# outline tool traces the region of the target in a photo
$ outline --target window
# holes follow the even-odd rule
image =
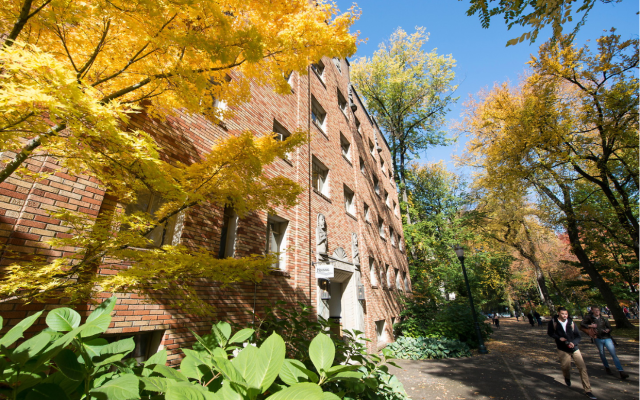
[[[385,273],[384,269],[382,265],[380,265],[378,269],[380,275],[379,276],[380,287],[384,287],[386,281],[385,277]]]
[[[395,201],[392,201],[392,205],[393,206],[392,208],[393,212],[397,217],[397,205]]]
[[[323,76],[325,68],[325,67],[324,63],[320,60],[316,63],[312,64],[312,68],[317,75],[324,81],[324,76]]]
[[[402,251],[404,250],[403,239],[401,236],[398,236],[398,245],[399,251],[403,252]]]
[[[397,290],[401,290],[403,285],[402,282],[401,276],[398,269],[396,268],[394,269],[395,277],[395,287]]]
[[[363,203],[363,206],[364,218],[366,222],[370,222],[370,206],[365,203]]]
[[[402,274],[404,286],[404,290],[406,291],[410,291],[409,284],[409,279],[406,273],[407,272],[403,272]]]
[[[393,187],[395,183],[393,175],[391,170],[390,168],[388,172],[389,176],[389,180],[392,187]]]
[[[382,238],[385,238],[384,224],[384,220],[381,218],[379,218],[378,221],[379,233]]]
[[[279,141],[284,141],[288,138],[290,137],[290,133],[279,123],[275,120],[274,119],[273,130],[273,131],[275,135],[275,139]]]
[[[362,135],[361,126],[361,124],[357,117],[353,117],[355,118],[355,123],[357,132],[361,135]]]
[[[346,212],[352,215],[356,214],[355,213],[354,198],[354,192],[351,190],[345,185],[344,187],[343,185],[344,191],[344,196],[345,208]]]
[[[321,131],[325,132],[326,113],[317,100],[312,96],[311,115],[312,121]]]
[[[375,175],[373,176],[374,190],[377,195],[380,195],[380,189],[379,182],[378,178]]]
[[[370,153],[372,156],[375,156],[375,148],[373,143],[370,138],[368,142],[369,143],[369,147]]]
[[[339,90],[337,90],[337,94],[338,102],[339,107],[346,116],[347,114],[348,103],[342,94]]]
[[[383,159],[381,157],[380,163],[381,161],[381,169],[384,175],[385,171],[386,173],[385,168],[385,163]]]
[[[342,133],[340,133],[340,142],[342,154],[347,160],[350,160],[350,143]]]
[[[149,233],[145,236],[150,242],[149,247],[160,247],[164,245],[175,245],[179,243],[182,232],[184,213],[180,212],[170,217],[164,224],[158,225]],[[135,213],[142,213],[154,216],[163,204],[164,200],[159,196],[150,192],[145,190],[138,193],[136,198],[136,202],[125,205],[125,215],[132,215]],[[122,229],[128,229],[126,226]]]
[[[378,281],[377,276],[375,264],[375,259],[371,257],[369,257],[369,261],[370,275],[371,286],[374,287],[378,285]]]
[[[285,268],[286,260],[286,255],[284,251],[286,247],[286,236],[288,224],[288,221],[275,215],[269,215],[267,221],[267,229],[266,252],[270,254],[277,253],[278,257],[276,263],[272,265],[274,268],[283,269]]]
[[[328,178],[328,168],[324,166],[321,162],[314,157],[312,161],[312,182],[314,189],[326,196],[328,196],[329,191]]]
[[[366,175],[366,169],[363,158],[361,157],[359,157],[359,162],[360,170],[363,175]]]
[[[378,320],[380,321],[375,321],[376,328],[377,340],[379,342],[384,342],[385,340],[385,320]]]
[[[333,60],[333,62],[336,67],[340,73],[342,73],[341,68],[341,60],[338,58],[334,57]]]
[[[283,74],[284,79],[285,79],[291,88],[292,91],[293,89],[293,71],[289,71],[289,72]]]
[[[389,229],[389,233],[390,239],[392,245],[395,246],[395,235],[394,230],[390,225]]]
[[[138,334],[126,334],[104,335],[102,338],[94,339],[96,341],[101,341],[103,345],[126,339],[133,338],[135,348],[122,359],[134,358],[137,362],[143,362],[147,360],[161,349],[162,340],[165,332],[164,330],[156,330]]]
[[[384,191],[384,195],[385,203],[387,207],[390,207],[389,199],[389,195],[387,191],[386,190],[382,190]]]
[[[238,217],[234,210],[230,207],[225,207],[223,213],[221,234],[218,258],[223,259],[225,258],[234,257],[237,226]]]
[[[390,275],[392,271],[388,264],[385,267],[386,282],[386,286],[387,288],[391,288],[392,286],[392,280],[391,275]]]

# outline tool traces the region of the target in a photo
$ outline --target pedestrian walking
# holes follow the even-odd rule
[[[573,320],[569,318],[568,311],[563,307],[558,307],[558,315],[552,318],[548,325],[548,335],[555,339],[562,372],[567,386],[571,386],[571,361],[573,360],[579,371],[585,395],[591,399],[597,399],[592,393],[587,369],[578,346],[581,338],[580,333]]]
[[[524,323],[525,321],[525,316],[524,312],[521,312],[521,317],[523,321]]]
[[[540,314],[536,311],[535,312],[534,310],[533,315],[536,320],[538,324],[538,326],[542,326],[542,319]]]
[[[534,325],[534,318],[530,311],[527,315],[527,317],[531,326],[532,327],[536,326]]]
[[[519,311],[518,313],[516,310],[515,315],[517,322],[519,322]]]
[[[494,316],[494,323],[497,329],[498,328],[499,330],[500,326],[499,324],[500,322],[500,316],[497,312]]]
[[[628,319],[632,319],[631,318],[629,311],[629,308],[626,306],[623,307],[623,312]]]
[[[607,315],[609,319],[611,317],[611,313],[610,309],[606,306],[604,307],[604,311]]]
[[[630,376],[624,371],[619,359],[617,356],[611,334],[611,326],[608,320],[601,314],[601,309],[597,306],[593,306],[590,313],[585,316],[581,322],[581,326],[586,329],[593,328],[595,331],[595,336],[594,340],[599,352],[600,357],[607,374],[613,375],[605,355],[604,348],[606,347],[612,357],[621,379],[625,379]]]

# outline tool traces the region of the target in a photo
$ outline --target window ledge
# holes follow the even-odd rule
[[[315,76],[317,77],[324,87],[326,90],[326,84],[324,80],[321,75],[317,72],[315,68],[311,67],[312,71],[313,71]]]
[[[325,132],[322,127],[321,127],[316,123],[312,120],[312,125],[324,136],[326,140],[329,140],[329,136]]]
[[[349,212],[345,212],[346,216],[347,215],[356,221],[358,220],[356,216],[355,216]]]
[[[281,160],[282,160],[291,166],[293,166],[293,162],[290,159],[286,158],[281,158]]]
[[[378,289],[379,288],[378,285],[371,285],[371,288],[374,289]]]
[[[331,199],[320,192],[315,188],[313,188],[313,191],[318,195],[330,203],[332,203]]]
[[[351,166],[353,167],[353,165],[351,161],[343,154],[342,153],[342,158]]]
[[[288,278],[292,277],[290,276],[292,275],[288,272],[283,270],[274,270],[270,272],[270,275],[277,276],[282,276]]]

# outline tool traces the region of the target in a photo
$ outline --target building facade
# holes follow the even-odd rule
[[[231,210],[203,204],[174,220],[169,242],[204,247],[224,257],[240,257],[272,251],[281,253],[276,270],[259,284],[249,283],[223,287],[211,282],[196,283],[199,296],[216,307],[218,319],[250,324],[263,308],[278,300],[294,304],[300,302],[314,307],[318,315],[339,321],[344,329],[360,329],[371,341],[369,350],[376,350],[393,339],[392,327],[400,312],[399,295],[411,291],[397,189],[393,177],[393,165],[388,145],[350,83],[348,61],[326,58],[309,68],[308,75],[292,74],[289,78],[291,94],[280,96],[267,87],[252,86],[252,100],[234,111],[234,116],[216,125],[202,117],[177,113],[161,122],[142,113],[131,120],[132,125],[153,135],[163,149],[165,157],[188,164],[198,160],[220,139],[247,131],[260,135],[275,132],[282,141],[292,132],[301,129],[310,132],[310,141],[284,159],[279,159],[265,169],[270,176],[285,175],[307,188],[293,209],[277,209],[274,215],[256,211],[240,219]],[[66,228],[50,216],[50,211],[62,207],[96,216],[103,210],[117,206],[117,199],[110,197],[95,179],[88,176],[70,176],[49,157],[36,157],[29,161],[31,170],[52,173],[48,178],[37,182],[11,177],[0,185],[0,235],[5,245],[0,256],[2,265],[13,263],[16,257],[58,257],[71,249],[55,249],[46,243],[48,239],[65,234]],[[194,341],[189,329],[202,333],[209,332],[212,320],[186,315],[162,296],[147,298],[122,292],[118,299],[112,324],[106,334],[113,337],[136,336],[136,357],[142,359],[160,348],[174,349]],[[40,304],[0,303],[0,312],[9,326],[44,306]],[[104,265],[98,272],[111,275],[124,266]],[[61,307],[65,299],[49,301],[47,308]],[[319,280],[315,269],[326,272],[332,269],[328,278]],[[177,363],[182,355],[171,351],[170,362]],[[77,309],[87,314],[92,307],[86,304]]]

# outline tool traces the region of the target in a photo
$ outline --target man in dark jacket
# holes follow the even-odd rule
[[[599,351],[599,354],[608,375],[612,375],[609,365],[604,352],[604,348],[606,347],[613,359],[615,365],[620,375],[621,379],[625,379],[629,377],[627,373],[623,371],[623,368],[617,356],[611,334],[611,326],[606,318],[601,313],[600,306],[591,306],[591,312],[584,317],[581,323],[582,328],[593,328],[596,332],[596,337],[594,341]]]
[[[573,321],[568,315],[568,311],[563,307],[559,307],[557,316],[553,317],[548,326],[548,335],[556,340],[557,350],[561,365],[561,369],[567,386],[571,386],[571,381],[570,376],[572,359],[578,368],[585,393],[590,399],[597,399],[591,392],[591,388],[586,366],[578,347],[581,338],[579,330]]]

